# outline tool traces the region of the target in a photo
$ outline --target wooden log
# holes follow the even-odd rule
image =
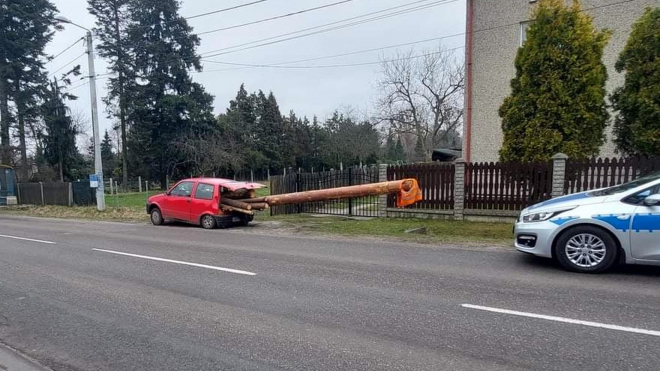
[[[271,206],[264,202],[260,202],[262,203],[251,203],[248,205],[252,206],[252,210],[265,210],[271,208],[269,207]]]
[[[416,181],[405,178],[404,180],[359,185],[318,190],[276,195],[265,197],[264,201],[271,206],[330,200],[336,199],[362,197],[374,195],[380,195],[394,193],[398,193],[402,190],[407,192],[411,190]]]
[[[222,210],[227,211],[229,211],[241,213],[249,215],[254,215],[254,212],[252,211],[239,208],[223,204],[220,205],[220,206]]]
[[[238,200],[238,201],[246,203],[262,203],[266,201],[266,197],[259,197],[257,198],[252,198],[242,199]]]
[[[243,188],[242,189],[238,189],[234,191],[230,191],[224,192],[221,195],[222,198],[240,199],[245,198],[249,198],[249,192],[247,189]]]
[[[226,205],[238,208],[247,210],[251,210],[252,206],[250,204],[236,200],[225,198],[221,198],[220,203]]]

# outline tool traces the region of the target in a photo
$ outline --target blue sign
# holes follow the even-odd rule
[[[97,174],[90,174],[89,176],[90,184],[90,188],[98,188],[99,186],[99,178]]]

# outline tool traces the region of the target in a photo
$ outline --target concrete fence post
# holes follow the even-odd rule
[[[384,218],[387,217],[387,201],[388,195],[378,195],[378,217]],[[387,177],[387,173],[388,165],[386,164],[378,164],[378,176],[379,182],[384,182],[388,181]]]
[[[39,182],[40,186],[40,190],[42,203],[42,206],[45,205],[44,192],[43,183],[41,182]]]
[[[73,206],[73,189],[72,182],[68,182],[68,206],[71,207]]]
[[[141,176],[138,176],[138,190],[140,194],[142,191],[142,185]]]
[[[552,185],[552,198],[563,196],[564,194],[564,188],[566,176],[566,165],[568,158],[568,156],[562,153],[556,153],[552,158],[553,162]]]
[[[465,172],[466,162],[462,157],[454,161],[455,168],[454,185],[454,220],[464,220],[465,198]]]
[[[111,178],[109,179],[110,185],[110,193],[112,196],[113,192],[113,178]]]

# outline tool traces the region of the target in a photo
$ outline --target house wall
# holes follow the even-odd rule
[[[472,7],[472,22],[468,19],[468,28],[471,22],[473,26],[472,32],[468,31],[468,37],[472,36],[471,65],[467,68],[472,72],[470,91],[467,100],[471,95],[471,102],[466,102],[466,106],[471,108],[471,121],[465,124],[464,148],[468,147],[467,135],[469,135],[469,162],[497,161],[503,138],[498,110],[505,97],[510,94],[510,81],[515,75],[514,60],[520,44],[521,32],[521,22],[529,21],[534,4],[527,0],[467,0],[468,18]],[[641,16],[646,7],[660,7],[660,0],[583,0],[582,5],[586,12],[594,17],[595,24],[598,29],[607,28],[613,31],[613,35],[605,51],[603,60],[608,70],[607,90],[610,94],[615,87],[622,85],[624,76],[615,71],[614,65],[619,54],[625,45],[633,23]],[[614,156],[614,145],[611,140],[611,119],[607,131],[607,142],[601,149],[600,156]],[[471,60],[468,55],[465,60]]]

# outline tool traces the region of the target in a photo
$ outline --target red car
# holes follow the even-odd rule
[[[179,221],[200,225],[206,229],[210,229],[238,224],[246,225],[253,220],[253,216],[249,215],[225,211],[220,208],[220,201],[223,193],[237,191],[242,189],[251,190],[264,187],[264,185],[258,183],[240,182],[228,179],[212,178],[193,178],[183,180],[177,183],[165,193],[152,196],[148,199],[146,209],[153,225],[162,225],[166,220]]]

